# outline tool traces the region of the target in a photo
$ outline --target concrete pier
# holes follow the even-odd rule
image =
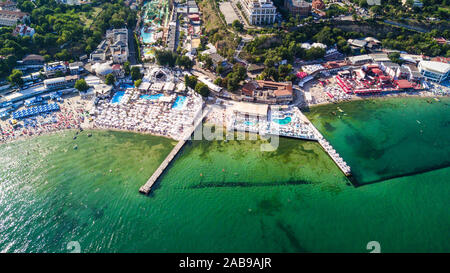
[[[351,174],[351,169],[343,159],[336,151],[332,146],[323,136],[304,114],[300,112],[302,116],[302,119],[309,122],[310,126],[313,131],[317,141],[327,153],[339,168],[346,176],[350,176]]]
[[[201,117],[197,118],[192,127],[185,135],[177,144],[168,155],[144,185],[140,187],[139,192],[144,194],[148,194],[151,190],[152,187],[161,175],[178,153],[184,145],[190,138],[190,137],[197,127],[201,124],[203,120],[209,112],[209,109],[203,111],[203,112]]]

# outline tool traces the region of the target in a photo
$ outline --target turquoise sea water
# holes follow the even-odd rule
[[[79,241],[82,252],[368,252],[365,245],[370,241],[380,241],[382,252],[449,252],[450,220],[448,206],[450,168],[444,164],[449,158],[448,132],[450,112],[448,99],[431,104],[419,99],[394,99],[374,102],[356,102],[339,105],[348,115],[341,118],[330,113],[335,105],[314,108],[308,114],[318,127],[326,126],[331,133],[322,132],[349,163],[360,186],[353,187],[318,145],[313,142],[282,138],[278,149],[273,152],[260,152],[261,141],[196,141],[188,143],[149,196],[138,194],[138,190],[174,146],[176,141],[158,137],[120,132],[95,131],[90,139],[84,131],[76,140],[72,139],[74,132],[65,132],[0,146],[0,240],[0,250],[7,252],[66,252],[69,241]],[[365,135],[378,139],[362,145]],[[438,149],[432,148],[439,139],[443,145]],[[393,164],[397,164],[384,173],[380,171]],[[418,140],[421,131],[427,136]],[[409,150],[402,145],[411,145]]]
[[[438,169],[450,167],[450,101],[447,97],[438,102],[431,99],[408,98],[406,99],[389,99],[371,100],[338,104],[344,113],[337,111],[336,105],[330,105],[314,108],[307,114],[315,125],[353,168],[354,175],[358,183],[363,184],[377,182],[387,179],[398,177],[418,174]]]

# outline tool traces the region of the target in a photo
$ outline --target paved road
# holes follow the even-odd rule
[[[417,27],[412,26],[388,20],[384,20],[384,22],[388,24],[405,28],[410,30],[417,31],[423,33],[427,33],[428,31],[424,29]]]
[[[133,30],[129,29],[128,30],[128,40],[129,54],[129,58],[128,58],[131,65],[135,65],[137,62],[136,50],[134,40],[134,34]]]
[[[235,52],[234,59],[238,61],[239,62],[241,62],[248,66],[248,65],[247,61],[244,60],[239,57],[239,55],[241,52],[247,41],[244,39],[243,38],[241,42],[238,46]]]

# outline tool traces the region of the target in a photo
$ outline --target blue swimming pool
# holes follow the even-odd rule
[[[252,126],[257,124],[256,123],[249,121],[244,121],[243,124],[248,126]]]
[[[125,84],[120,84],[119,87],[119,89],[123,89],[134,88],[134,85],[130,84],[127,84],[123,83]]]
[[[273,119],[272,121],[278,124],[283,125],[289,124],[291,121],[291,117],[287,116],[289,117],[286,117],[282,119]]]
[[[176,100],[175,101],[172,106],[172,109],[182,109],[185,102],[186,98],[185,96],[177,96]]]
[[[145,43],[152,43],[153,41],[153,30],[152,28],[151,32],[146,33],[144,30],[144,28],[141,29],[141,33],[142,41]]]
[[[156,100],[163,96],[163,94],[157,94],[153,95],[141,95],[140,97],[141,99],[152,100]]]
[[[119,91],[115,93],[111,101],[111,103],[115,103],[114,104],[120,103],[121,100],[125,93],[124,91]]]

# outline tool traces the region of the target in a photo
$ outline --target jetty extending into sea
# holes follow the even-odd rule
[[[309,123],[310,127],[313,131],[315,138],[314,140],[318,142],[325,151],[335,163],[343,173],[347,176],[351,176],[351,169],[348,165],[332,146],[323,136],[319,131],[307,117],[300,111],[301,118]]]
[[[200,112],[201,116],[194,120],[194,124],[181,140],[177,144],[167,156],[157,169],[147,181],[144,185],[140,187],[139,192],[144,194],[148,194],[151,190],[152,187],[168,166],[175,157],[185,144],[190,138],[192,134],[196,129],[202,122],[203,120],[209,112],[209,108],[207,108]]]

